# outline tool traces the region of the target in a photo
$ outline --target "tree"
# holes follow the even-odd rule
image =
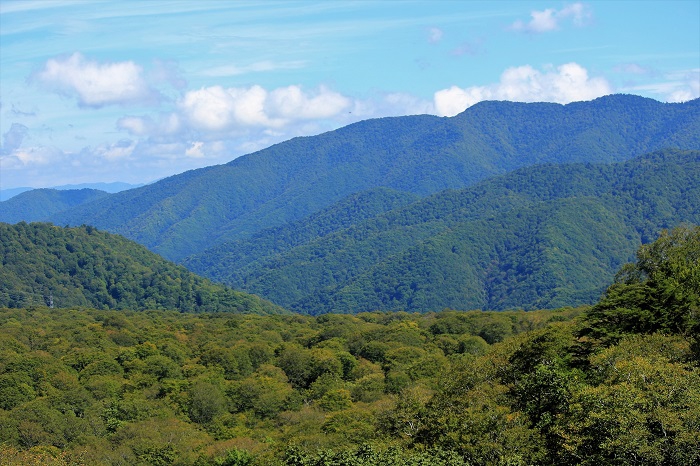
[[[601,300],[585,317],[586,324],[581,332],[581,336],[592,338],[607,346],[616,342],[626,333],[651,333],[659,331],[677,334],[690,335],[700,324],[700,226],[680,226],[669,232],[665,230],[655,242],[640,247],[637,253],[637,262],[623,266]]]
[[[687,344],[677,337],[660,335],[633,335],[624,338],[616,345],[591,358],[591,372],[600,376],[599,384],[574,386],[567,413],[556,428],[562,441],[557,451],[561,464],[595,465],[600,464],[621,465],[634,464],[657,465],[681,465],[698,464],[700,457],[700,372],[676,360],[689,352]]]
[[[210,422],[225,410],[226,403],[226,399],[221,389],[216,385],[206,382],[201,381],[196,383],[189,389],[189,416],[192,421],[201,424],[206,424]]]

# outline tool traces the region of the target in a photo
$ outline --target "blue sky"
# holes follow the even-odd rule
[[[190,169],[222,163],[292,137],[317,134],[368,118],[414,114],[454,115],[481,100],[545,101],[563,103],[591,99],[611,93],[633,93],[666,102],[685,101],[700,97],[700,1],[599,1],[577,2],[543,1],[270,1],[186,1],[0,0],[0,189],[114,181],[144,183]]]

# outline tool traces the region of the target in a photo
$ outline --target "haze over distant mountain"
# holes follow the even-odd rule
[[[352,194],[380,187],[422,195],[426,195],[450,188],[463,188],[486,178],[534,164],[582,162],[607,163],[626,160],[640,154],[668,147],[700,150],[700,100],[677,104],[666,104],[637,96],[611,95],[591,101],[564,105],[545,103],[480,102],[455,117],[411,116],[364,121],[318,136],[297,138],[236,159],[227,164],[183,173],[140,188],[119,193],[84,204],[50,217],[55,224],[89,224],[124,235],[173,260],[178,260],[226,241],[246,238],[261,230],[303,218]]]
[[[8,223],[16,223],[21,221],[32,222],[45,220],[50,216],[64,211],[84,203],[90,202],[108,195],[105,191],[84,188],[72,190],[44,189],[33,189],[19,194],[6,201],[0,203],[0,221]]]
[[[36,189],[72,190],[87,189],[98,190],[110,193],[115,193],[142,186],[142,184],[137,185],[121,182],[99,183],[92,183],[70,184],[58,186],[54,186],[49,188],[38,188],[24,187],[5,189],[0,189],[0,202],[8,200],[22,193]]]
[[[660,231],[683,222],[700,223],[700,151],[665,150],[615,164],[564,164],[527,167],[461,190],[447,190],[405,206],[349,221],[347,204],[359,203],[357,195],[307,219],[258,233],[248,239],[225,243],[187,259],[184,265],[200,274],[265,297],[296,312],[359,312],[375,310],[437,311],[447,307],[461,309],[547,308],[594,303],[622,264],[630,260],[640,243],[654,240]],[[386,192],[368,192],[358,205],[379,205]]]

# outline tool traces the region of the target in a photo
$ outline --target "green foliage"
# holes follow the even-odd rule
[[[188,415],[192,421],[201,424],[211,423],[213,419],[224,412],[226,405],[226,399],[222,390],[217,385],[202,381],[198,381],[191,386],[188,391],[189,398],[188,403]]]
[[[221,311],[263,313],[282,313],[282,309],[256,297],[235,291],[192,274],[183,268],[167,261],[133,242],[88,226],[73,228],[62,228],[40,223],[22,223],[14,225],[0,224],[0,306],[13,307],[46,306],[82,306],[106,309],[170,309],[187,312]],[[119,328],[119,323],[115,320],[112,325]]]
[[[200,462],[196,463],[196,466],[248,466],[253,464],[254,460],[254,456],[244,450],[235,449],[228,450],[224,456],[217,457],[213,461],[206,463]]]
[[[286,451],[283,465],[288,466],[414,466],[467,466],[471,463],[466,462],[457,454],[437,448],[422,452],[405,452],[398,448],[377,449],[365,443],[353,451],[344,451],[340,452],[324,451],[313,454],[305,453],[296,448],[290,448]]]
[[[569,396],[569,413],[557,428],[562,440],[561,461],[588,465],[601,464],[672,464],[676,465],[695,464],[700,460],[700,436],[698,428],[700,424],[700,372],[670,359],[641,345],[644,354],[640,354],[637,341],[624,339],[618,344],[592,359],[593,369],[605,373],[598,385],[581,385]],[[643,337],[644,344],[651,339],[669,339],[665,337]]]
[[[615,303],[629,310],[649,308],[657,328],[619,324],[609,309],[605,320],[598,317],[609,299],[607,295],[593,308],[509,312],[367,313],[356,315],[247,315],[55,309],[0,309],[0,438],[0,462],[11,464],[101,464],[258,465],[381,465],[414,466],[612,464],[688,465],[700,463],[700,363],[695,346],[697,227],[683,227],[663,234],[656,242],[640,247],[637,264],[623,267],[617,285],[651,287],[652,293],[618,293]],[[616,339],[592,341],[590,328]]]
[[[473,354],[444,351],[436,343],[446,335],[431,333],[437,321],[454,319],[463,314],[448,310],[443,314],[374,313],[357,316],[325,315],[314,318],[295,315],[269,315],[193,314],[159,311],[147,312],[34,308],[26,310],[0,308],[0,431],[8,456],[23,458],[31,465],[31,458],[46,458],[34,450],[40,447],[56,448],[69,464],[80,456],[87,465],[118,464],[284,464],[284,451],[291,440],[305,446],[305,461],[314,461],[321,450],[326,458],[352,458],[357,445],[371,441],[376,446],[363,464],[430,464],[430,456],[420,448],[413,450],[409,444],[417,425],[443,374],[457,367],[449,357]],[[468,313],[465,318],[471,325],[451,331],[457,342],[477,337],[487,352],[488,344],[471,333],[505,317],[511,324],[509,334],[546,326],[552,312]],[[429,450],[448,464],[462,464],[459,456],[451,451]],[[573,319],[581,310],[565,310],[555,313],[565,320]],[[372,348],[382,348],[375,364],[366,359]],[[394,446],[394,434],[404,443]]]
[[[257,233],[248,239],[222,244],[187,259],[184,264],[199,273],[242,290],[263,296],[296,312],[315,314],[326,312],[360,312],[376,310],[436,311],[443,309],[533,309],[592,304],[599,298],[620,266],[632,259],[636,247],[655,238],[660,230],[685,222],[700,222],[700,151],[665,150],[641,156],[623,163],[607,165],[578,164],[548,165],[524,168],[459,191],[443,191],[410,204],[366,218],[361,216],[348,226],[346,202],[328,209],[317,217]],[[329,223],[338,225],[337,229],[320,227]]]
[[[659,331],[677,334],[690,334],[700,326],[700,226],[690,227],[678,227],[670,232],[664,231],[659,239],[640,248],[637,253],[637,261],[622,268],[614,284],[610,286],[601,300],[586,316],[587,325],[580,333],[606,344],[614,343],[627,333],[651,333]]]

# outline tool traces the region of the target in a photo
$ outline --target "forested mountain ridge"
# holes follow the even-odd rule
[[[12,307],[55,306],[59,307],[79,306],[106,309],[167,309],[188,312],[221,311],[263,313],[282,313],[286,311],[258,297],[235,291],[198,276],[162,258],[144,247],[122,237],[97,230],[90,226],[63,228],[47,224],[21,222],[15,225],[0,223],[0,307]]]
[[[377,309],[388,310],[434,311],[447,307],[465,309],[539,308],[594,303],[621,263],[627,262],[639,244],[651,241],[660,230],[685,222],[700,222],[700,151],[664,151],[655,152],[618,164],[566,164],[529,167],[458,190],[448,190],[320,236],[314,218],[259,233],[248,240],[226,243],[184,261],[188,268],[213,279],[262,296],[297,312],[359,312]],[[333,207],[324,212],[325,218],[333,219]]]
[[[57,224],[90,224],[125,236],[172,260],[178,260],[227,240],[246,238],[260,230],[303,218],[351,194],[379,187],[384,187],[424,195],[450,188],[462,188],[491,176],[533,164],[571,162],[614,162],[666,147],[700,150],[700,99],[680,104],[666,104],[636,96],[612,95],[590,101],[564,105],[544,103],[482,102],[451,118],[412,116],[368,120],[317,136],[297,138],[236,159],[227,164],[183,173],[144,187],[116,194],[53,216],[47,219]]]
[[[26,191],[0,203],[0,222],[11,223],[41,221],[52,215],[59,213],[84,203],[90,202],[108,195],[105,191],[87,188],[66,190],[50,189],[43,188]]]

